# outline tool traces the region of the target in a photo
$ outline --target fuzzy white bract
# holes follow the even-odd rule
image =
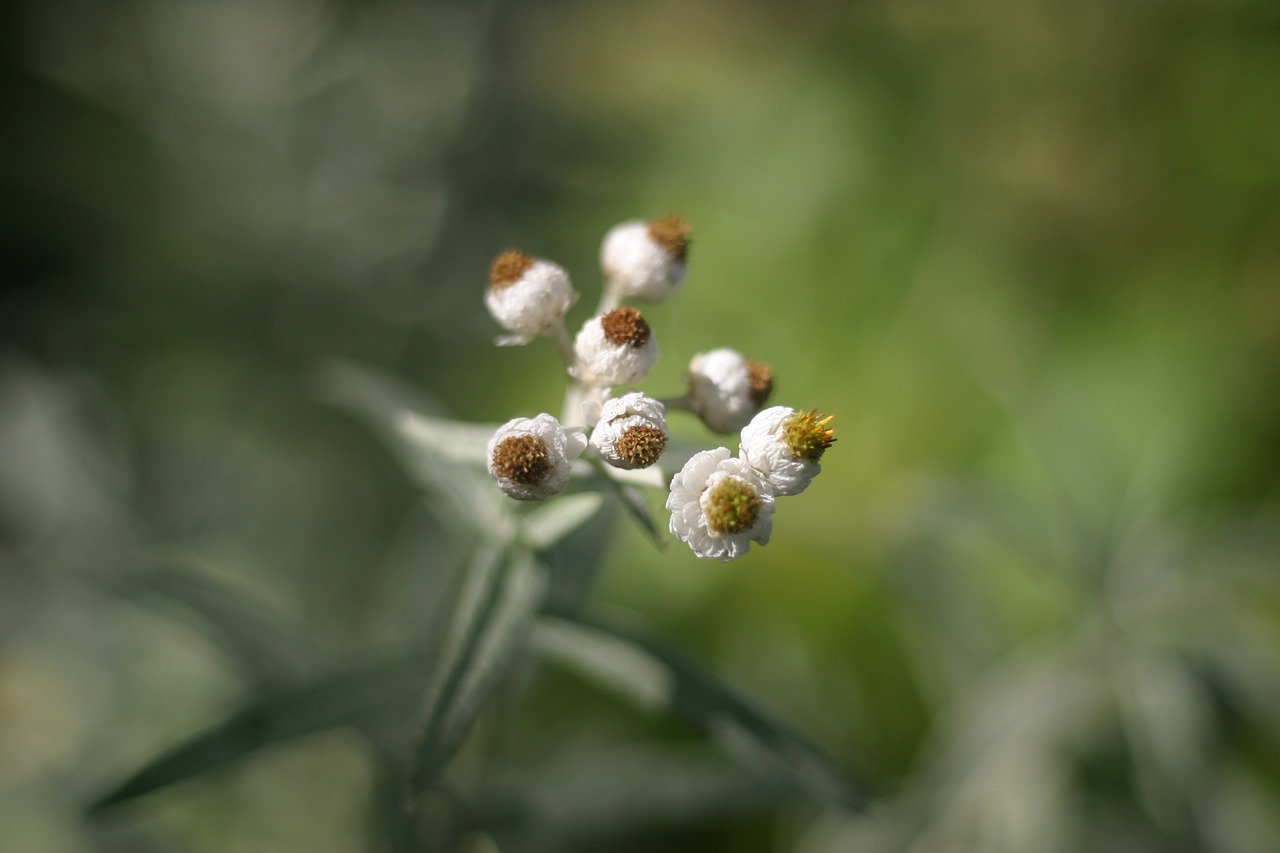
[[[600,260],[607,283],[620,298],[655,302],[663,300],[678,290],[685,278],[689,228],[676,217],[650,222],[635,220],[620,224],[607,233],[601,245]]]
[[[559,321],[578,296],[566,271],[554,263],[509,250],[495,259],[490,272],[490,287],[486,294],[486,304],[493,318],[511,334],[498,339],[499,344],[506,345],[527,343]]]
[[[724,562],[745,555],[752,540],[764,546],[771,536],[774,496],[768,484],[743,460],[732,458],[728,449],[722,447],[696,453],[672,479],[666,506],[671,512],[670,530],[700,557],[710,557]]]
[[[662,403],[639,392],[631,392],[619,398],[610,399],[605,402],[590,441],[605,461],[612,466],[625,469],[645,468],[657,462],[667,444],[667,430],[664,407]]]
[[[657,343],[647,323],[636,309],[619,308],[588,320],[575,338],[574,353],[577,360],[575,375],[583,382],[604,387],[633,384],[643,380],[656,362],[659,352]]]
[[[823,418],[815,412],[802,412],[783,406],[774,406],[759,412],[741,432],[740,457],[767,480],[775,493],[780,496],[796,495],[803,491],[821,470],[819,458],[834,440],[831,429],[827,425],[832,418]]]
[[[586,449],[587,437],[580,431],[566,431],[555,417],[544,413],[534,418],[515,418],[500,427],[490,440],[487,448],[488,470],[505,494],[519,500],[543,500],[562,491],[570,480],[571,462]]]
[[[731,348],[720,348],[695,355],[690,362],[688,399],[690,407],[712,431],[723,434],[733,433],[743,428],[766,400],[771,390],[772,374],[767,366],[748,360]]]

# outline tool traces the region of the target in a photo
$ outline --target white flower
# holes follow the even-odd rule
[[[585,450],[587,439],[582,432],[565,430],[554,416],[543,413],[534,418],[516,418],[501,426],[489,441],[487,455],[489,472],[508,496],[521,500],[543,500],[563,490],[570,480],[570,462]]]
[[[713,557],[723,562],[739,557],[748,551],[751,540],[765,545],[771,536],[774,496],[768,484],[744,461],[731,457],[729,449],[722,447],[695,454],[673,478],[666,506],[671,511],[670,530],[700,557]]]
[[[803,491],[820,471],[819,459],[834,440],[832,428],[828,426],[832,416],[821,417],[816,411],[800,412],[781,405],[762,410],[741,432],[740,457],[767,480],[778,496],[794,495]]]
[[[764,403],[772,389],[772,372],[767,365],[745,359],[740,353],[728,348],[720,348],[694,356],[690,363],[688,400],[690,407],[712,431],[723,434],[735,432],[745,426]]]
[[[486,294],[486,304],[492,316],[501,326],[512,334],[499,338],[498,343],[502,345],[527,343],[560,320],[577,297],[567,272],[552,262],[535,258],[516,251],[506,251],[496,258],[490,269],[490,286]]]
[[[600,260],[607,282],[619,297],[654,302],[661,301],[676,291],[685,279],[690,227],[678,217],[670,216],[664,219],[647,222],[636,220],[623,223],[610,230],[602,242]]]
[[[577,361],[575,375],[582,381],[599,386],[628,385],[643,380],[657,360],[658,352],[657,343],[648,324],[637,309],[619,308],[588,320],[575,338],[574,350]]]
[[[606,462],[615,467],[626,469],[645,468],[655,463],[665,449],[667,442],[667,432],[664,405],[640,392],[631,392],[619,398],[610,399],[604,403],[598,422],[589,440]]]

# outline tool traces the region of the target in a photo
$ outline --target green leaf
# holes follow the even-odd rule
[[[312,656],[307,641],[300,630],[286,629],[287,620],[213,576],[179,569],[113,573],[104,583],[109,592],[191,623],[225,652],[231,661],[251,683],[269,685],[288,680],[303,670]]]
[[[399,455],[413,478],[436,498],[436,505],[445,511],[449,520],[466,528],[506,536],[512,523],[508,500],[494,484],[484,468],[487,443],[496,428],[420,414],[414,407],[435,408],[388,379],[368,370],[338,363],[332,366],[323,377],[324,393],[328,400],[363,415]]]
[[[542,551],[551,547],[595,516],[603,506],[603,497],[597,492],[584,492],[578,494],[563,496],[546,502],[526,515],[522,523],[524,541],[535,550]]]
[[[599,513],[592,518],[590,523],[565,536],[549,548],[539,552],[538,556],[541,563],[547,567],[549,577],[547,594],[543,609],[561,613],[577,613],[588,599],[610,548],[621,510],[614,501],[605,500]]]
[[[498,428],[499,424],[475,424],[424,415],[402,409],[393,418],[391,425],[407,446],[424,453],[437,455],[481,469],[488,467],[488,443]]]
[[[469,574],[457,609],[444,655],[438,664],[429,691],[422,729],[414,753],[409,790],[414,798],[433,786],[461,745],[514,658],[524,650],[527,631],[533,615],[543,600],[546,583],[545,573],[526,550],[513,551],[503,544],[486,542]]]
[[[666,544],[654,519],[644,492],[640,488],[625,482],[621,482],[613,476],[610,469],[606,468],[597,458],[593,462],[600,480],[608,491],[614,496],[639,527],[658,548],[664,548]]]
[[[536,622],[531,639],[538,651],[649,711],[672,710],[709,733],[716,741],[732,752],[772,772],[780,772],[797,787],[849,809],[864,810],[868,798],[825,753],[704,669],[636,632],[563,616],[543,616]]]
[[[422,692],[430,656],[421,654],[373,662],[355,670],[325,675],[250,701],[221,722],[175,746],[148,763],[91,805],[90,812],[98,812],[243,758],[268,745],[330,728],[372,723],[394,714],[406,713]]]
[[[704,749],[646,743],[617,749],[556,756],[551,762],[529,771],[499,773],[488,777],[475,809],[502,849],[518,849],[533,827],[544,836],[551,832],[555,849],[609,849],[609,841],[664,825],[700,822],[777,805],[795,794],[794,787],[776,774],[766,775],[734,765],[723,756]]]

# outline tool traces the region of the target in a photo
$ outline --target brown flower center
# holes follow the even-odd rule
[[[667,443],[667,434],[662,430],[649,425],[639,424],[627,429],[614,443],[614,448],[619,457],[638,468],[645,468],[655,463],[664,451]]]
[[[748,373],[749,395],[752,402],[758,407],[762,407],[770,395],[772,390],[773,376],[771,368],[764,363],[748,360],[746,364]]]
[[[655,220],[648,223],[648,231],[651,238],[656,243],[669,255],[674,259],[682,262],[686,261],[691,239],[691,226],[673,214],[663,219]]]
[[[501,289],[516,283],[535,262],[533,257],[514,250],[508,250],[503,252],[492,262],[490,273],[490,285],[492,289]]]
[[[709,530],[714,534],[721,535],[740,533],[749,529],[756,521],[762,501],[753,488],[742,480],[728,476],[713,487],[707,497],[707,521]]]
[[[535,485],[542,481],[553,468],[548,447],[544,441],[536,436],[528,434],[507,437],[494,448],[492,461],[494,470],[503,478],[525,485]]]
[[[606,338],[612,345],[620,347],[626,345],[638,348],[648,343],[651,333],[650,327],[639,311],[633,308],[625,307],[608,312],[601,317],[601,325]]]

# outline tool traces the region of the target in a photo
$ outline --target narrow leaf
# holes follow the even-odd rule
[[[506,552],[495,548],[482,556],[464,589],[444,657],[438,663],[428,694],[422,730],[415,748],[411,779],[411,795],[415,798],[434,784],[460,747],[513,659],[521,652],[531,619],[542,600],[546,583],[545,574],[526,551]]]
[[[430,659],[423,654],[374,662],[356,670],[322,676],[270,695],[256,698],[219,723],[181,743],[152,760],[90,806],[90,812],[101,811],[248,756],[267,745],[327,729],[376,721],[390,714],[406,712],[421,693],[425,679],[422,673]]]
[[[411,395],[391,381],[369,370],[341,364],[331,367],[324,377],[324,392],[329,400],[363,415],[397,452],[416,481],[434,496],[453,522],[476,530],[505,532],[510,525],[509,511],[504,498],[484,469],[485,449],[493,428],[419,414],[413,407],[422,405],[418,395]]]
[[[290,630],[283,615],[276,613],[214,577],[202,573],[178,569],[113,573],[105,583],[109,592],[183,620],[186,624],[192,624],[218,646],[251,683],[268,685],[287,680],[303,670],[311,656],[308,642],[299,630]]]
[[[488,443],[498,428],[499,424],[476,424],[426,416],[407,410],[401,410],[400,414],[393,419],[393,427],[407,445],[426,453],[437,454],[454,461],[482,468],[486,467]]]
[[[614,501],[605,500],[599,513],[591,517],[590,523],[563,537],[552,546],[537,553],[540,563],[547,567],[549,577],[547,594],[543,609],[561,613],[577,613],[588,599],[607,555],[621,510]]]
[[[544,616],[538,619],[531,637],[538,651],[647,710],[670,709],[704,730],[731,752],[789,778],[798,787],[850,809],[861,810],[866,806],[866,796],[825,753],[704,669],[636,632],[587,621],[557,616]]]
[[[562,497],[547,502],[528,514],[523,520],[523,538],[534,550],[541,551],[551,547],[595,516],[603,506],[603,497],[597,492],[585,492]]]
[[[619,502],[639,527],[658,548],[665,548],[665,542],[654,519],[644,492],[640,488],[617,480],[597,460],[595,466],[600,480],[604,483],[606,488]]]
[[[610,842],[633,836],[637,830],[699,822],[773,806],[795,795],[794,787],[776,774],[766,775],[730,763],[723,755],[683,747],[676,749],[650,743],[602,752],[590,752],[560,757],[531,771],[501,773],[489,778],[476,807],[503,849],[518,849],[530,826],[552,833],[564,848],[609,849]],[[504,827],[511,833],[510,845],[502,844]]]

